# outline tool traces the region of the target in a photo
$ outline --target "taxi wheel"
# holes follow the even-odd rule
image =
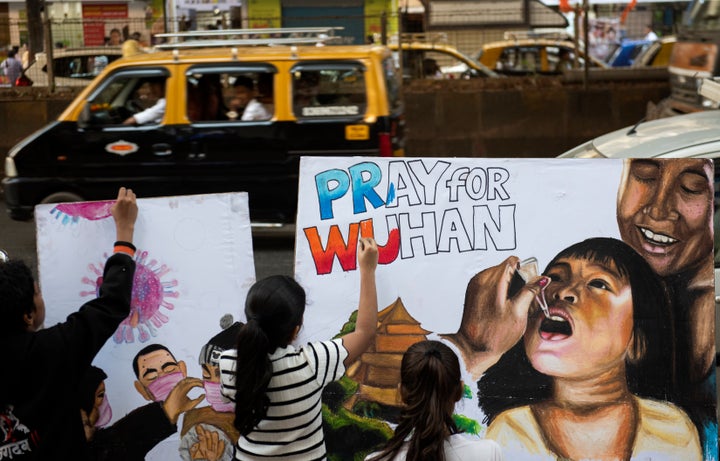
[[[72,202],[76,202],[85,201],[82,197],[74,193],[70,192],[56,192],[44,198],[40,203],[44,204],[55,203]]]

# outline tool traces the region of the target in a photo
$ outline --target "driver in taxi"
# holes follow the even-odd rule
[[[165,90],[165,77],[158,77],[147,81],[149,88],[151,97],[158,101],[150,107],[131,116],[122,123],[125,125],[139,125],[151,123],[160,123],[164,115],[166,105]]]

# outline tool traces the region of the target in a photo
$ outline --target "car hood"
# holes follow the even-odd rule
[[[613,158],[646,158],[662,156],[672,156],[674,152],[682,149],[690,155],[691,147],[720,141],[720,110],[709,110],[709,111],[677,116],[641,123],[634,127],[630,126],[601,136],[592,141],[592,146],[606,157]]]

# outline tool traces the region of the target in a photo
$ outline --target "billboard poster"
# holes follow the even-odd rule
[[[509,460],[596,459],[717,460],[713,263],[713,163],[703,159],[623,160],[596,159],[330,158],[303,157],[301,161],[296,239],[295,276],[308,295],[300,342],[331,339],[352,331],[359,294],[357,251],[359,237],[374,237],[378,243],[378,330],[373,344],[324,395],[325,436],[330,459],[362,459],[391,436],[402,402],[398,392],[400,358],[409,345],[428,339],[443,341],[458,355],[463,371],[464,392],[455,409],[454,421],[463,432],[496,440]],[[529,282],[525,292],[513,293],[516,272]],[[531,291],[534,298],[524,312],[514,311]],[[543,274],[544,286],[532,274]]]
[[[109,23],[114,27],[121,28],[121,20],[128,18],[128,4],[86,4],[82,5],[83,30],[84,46],[101,46],[105,45],[105,37],[109,35],[111,29],[105,26]]]
[[[247,4],[248,27],[252,29],[271,28],[281,28],[282,8],[280,0],[250,0]]]
[[[255,278],[247,193],[230,193],[138,199],[139,214],[135,228],[136,264],[130,313],[94,359],[93,365],[102,371],[88,375],[87,390],[94,393],[103,382],[106,400],[99,408],[98,430],[111,428],[128,414],[139,420],[132,441],[152,438],[156,443],[146,460],[191,459],[190,451],[197,438],[197,425],[216,431],[226,443],[226,454],[232,455],[233,441],[238,438],[232,427],[234,411],[213,398],[214,390],[219,388],[219,379],[213,379],[219,349],[234,347],[234,334],[244,320],[240,316],[246,293]],[[102,282],[104,264],[112,250],[116,230],[108,201],[37,205],[35,212],[40,285],[48,305],[46,325],[51,326],[62,321],[86,302],[96,297]],[[191,399],[204,396],[198,405],[185,413],[177,414],[177,427],[168,424],[156,425],[157,418],[143,417],[158,401],[168,413],[169,403],[180,401],[186,397]],[[198,386],[170,396],[179,381],[187,377],[199,379]]]

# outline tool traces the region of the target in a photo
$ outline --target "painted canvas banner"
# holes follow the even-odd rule
[[[139,214],[135,229],[136,263],[131,313],[100,352],[93,363],[108,376],[104,379],[106,401],[95,408],[100,414],[97,426],[108,428],[136,408],[139,421],[133,441],[149,435],[168,436],[168,429],[146,422],[158,420],[143,415],[152,411],[150,401],[166,402],[183,397],[187,392],[170,395],[177,382],[187,376],[203,379],[203,386],[189,391],[190,398],[206,395],[198,407],[180,416],[176,431],[153,448],[147,459],[190,459],[190,449],[197,440],[196,425],[203,424],[206,429],[218,431],[226,443],[226,455],[232,455],[233,442],[237,437],[232,428],[233,411],[219,397],[219,376],[214,376],[219,352],[234,346],[234,334],[245,319],[239,317],[247,291],[255,279],[247,193],[233,193],[138,199]],[[112,250],[115,234],[114,222],[110,212],[111,201],[40,205],[35,210],[40,283],[48,307],[46,325],[54,325],[95,297],[102,282],[103,264]],[[94,393],[103,379],[100,373],[89,376],[89,391]]]
[[[409,345],[429,338],[443,341],[459,355],[463,369],[464,395],[456,406],[455,421],[463,431],[497,440],[510,460],[594,459],[717,460],[717,432],[715,401],[713,255],[713,163],[702,159],[642,160],[387,158],[303,158],[301,162],[296,241],[296,277],[309,296],[300,341],[328,339],[352,330],[359,293],[356,246],[360,237],[374,237],[379,245],[378,288],[378,332],[373,346],[324,394],[327,447],[333,459],[362,459],[390,436],[402,402],[398,394],[400,358]],[[522,311],[519,322],[507,321],[507,311],[514,309]]]

